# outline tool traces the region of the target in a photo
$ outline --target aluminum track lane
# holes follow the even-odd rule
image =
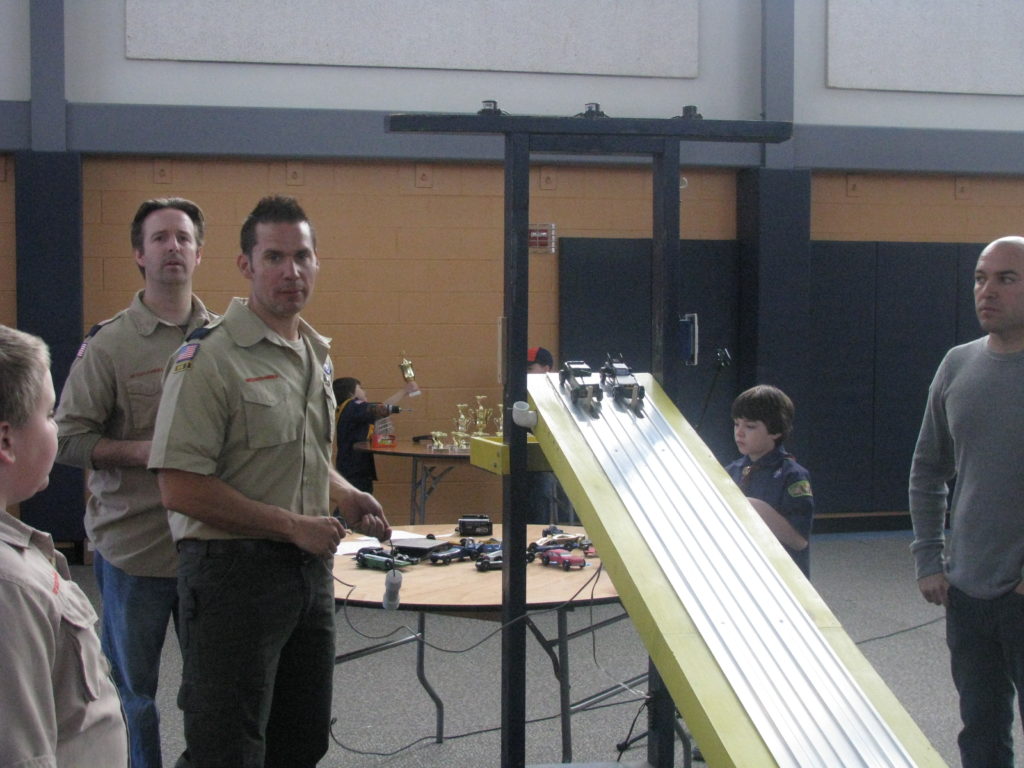
[[[586,407],[571,403],[553,375],[546,379],[559,394],[585,439],[701,635],[779,766],[857,767],[912,766],[916,764],[749,534],[684,443],[650,400],[644,403],[641,417],[607,398],[594,418]]]

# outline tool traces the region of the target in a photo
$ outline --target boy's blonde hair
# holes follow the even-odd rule
[[[49,369],[50,361],[49,349],[43,340],[38,337],[0,324],[0,422],[7,422],[16,428],[23,426],[29,419],[41,395],[42,378]]]

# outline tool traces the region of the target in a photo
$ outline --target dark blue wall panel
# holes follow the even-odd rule
[[[931,243],[879,243],[878,248],[876,291],[875,404],[874,426],[875,438],[874,477],[872,491],[873,508],[877,510],[902,510],[907,508],[907,487],[910,465],[930,382],[937,366],[948,349],[956,343],[958,293],[957,245]]]
[[[812,351],[810,372],[815,385],[801,402],[796,402],[796,433],[804,437],[805,450],[796,457],[811,471],[817,512],[867,511],[872,508],[871,493],[874,459],[874,405],[875,325],[874,320],[876,245],[872,243],[813,243],[809,275],[811,303],[809,331],[804,340]]]
[[[596,370],[609,354],[622,354],[629,365],[639,371],[650,371],[652,344],[651,313],[652,246],[650,239],[587,239],[561,238],[559,261],[559,363],[573,359],[586,361]]]
[[[41,336],[50,346],[55,390],[59,395],[73,357],[81,342],[83,321],[82,288],[82,177],[80,156],[75,153],[53,152],[20,152],[15,155],[16,169],[16,220],[18,329]],[[57,540],[80,541],[85,537],[82,521],[84,508],[82,471],[55,464],[48,489],[19,506],[25,522],[51,533]]]

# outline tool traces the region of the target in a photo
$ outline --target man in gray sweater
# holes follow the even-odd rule
[[[1024,710],[1024,470],[1024,237],[1013,236],[997,239],[983,250],[976,265],[974,288],[976,312],[986,336],[948,351],[932,382],[910,474],[910,508],[916,540],[912,544],[919,587],[926,600],[947,607],[947,635],[953,679],[959,693],[963,728],[958,738],[963,768],[1013,768],[1012,729],[1015,691]],[[949,546],[944,556],[944,524],[949,481],[955,477]]]

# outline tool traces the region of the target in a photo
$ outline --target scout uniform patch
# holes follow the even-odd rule
[[[82,342],[76,353],[76,359],[81,358],[85,355],[90,339],[94,336],[106,325],[112,322],[123,314],[125,313],[123,311],[114,316],[114,317],[96,324],[92,327]]]
[[[191,343],[183,346],[176,355],[175,364],[172,371],[176,373],[186,370],[190,368],[193,360],[199,350],[199,344],[195,343]]]
[[[787,489],[788,494],[793,498],[808,497],[812,496],[811,486],[809,480],[800,480],[790,485]]]

